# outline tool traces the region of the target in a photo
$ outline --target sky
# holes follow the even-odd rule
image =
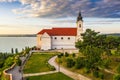
[[[83,24],[84,30],[88,28],[98,31],[102,33],[120,33],[120,0],[0,0],[0,34],[35,34],[38,32],[42,29],[56,27],[76,27],[76,19],[80,10],[81,13],[83,18],[84,23]]]

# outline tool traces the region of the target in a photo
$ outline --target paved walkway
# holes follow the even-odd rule
[[[20,73],[19,69],[20,71],[20,66],[15,66],[14,68],[7,72],[11,74],[12,74],[12,79],[15,80],[22,80],[23,75],[22,70]],[[22,60],[22,65],[24,65],[24,62],[27,56],[25,57],[20,57],[21,62]]]
[[[23,73],[19,72],[19,68],[21,68],[19,66],[15,66],[14,69],[13,69],[7,72],[11,74],[12,74],[12,79],[15,80],[22,80],[22,74]]]
[[[59,71],[51,71],[47,72],[35,73],[23,74],[23,77],[36,76],[49,74],[56,73]]]
[[[56,56],[52,57],[48,62],[50,62],[48,63],[55,67],[57,71],[61,70],[59,71],[70,77],[74,79],[75,80],[92,80],[84,76],[77,73],[75,73],[66,69],[63,67],[58,65],[55,61],[55,59],[58,57]]]

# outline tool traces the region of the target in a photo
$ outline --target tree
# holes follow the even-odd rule
[[[12,47],[11,49],[11,53],[14,53],[14,51]]]
[[[18,53],[18,48],[16,48],[15,51],[15,53]]]
[[[74,60],[70,58],[67,58],[66,63],[67,61],[67,67],[70,68],[74,66],[75,64]]]
[[[120,74],[116,74],[115,76],[114,74],[113,80],[120,80]]]
[[[69,55],[66,51],[65,53],[65,57],[68,57]]]
[[[118,71],[116,72],[120,74],[120,63],[117,67],[116,71]]]
[[[80,68],[84,67],[84,59],[82,57],[78,57],[75,62],[75,67],[76,69],[80,69]]]

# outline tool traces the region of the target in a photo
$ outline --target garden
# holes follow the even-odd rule
[[[68,54],[67,52],[63,54],[64,53],[60,53],[56,61],[63,66],[74,72],[76,72],[88,77],[92,79],[93,80],[102,80],[100,79],[109,80],[120,80],[120,37],[112,36],[110,36],[99,34],[99,32],[95,32],[94,30],[88,29],[87,29],[85,33],[82,34],[83,38],[83,41],[80,41],[76,42],[76,46],[79,50],[79,52],[78,54],[72,53],[74,54]]]

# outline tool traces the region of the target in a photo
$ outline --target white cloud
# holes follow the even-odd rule
[[[0,2],[13,2],[18,0],[0,0]]]
[[[120,9],[120,1],[118,0],[112,1],[114,0],[99,0],[95,2],[93,2],[89,0],[19,0],[19,1],[22,5],[22,7],[17,9],[16,9],[11,10],[16,14],[21,14],[28,17],[44,17],[49,18],[66,17],[72,17],[77,15],[79,10],[81,10],[83,16],[86,17],[120,17],[120,15],[118,14],[114,14],[117,13]],[[11,2],[16,1],[18,0],[0,0],[0,2]]]

